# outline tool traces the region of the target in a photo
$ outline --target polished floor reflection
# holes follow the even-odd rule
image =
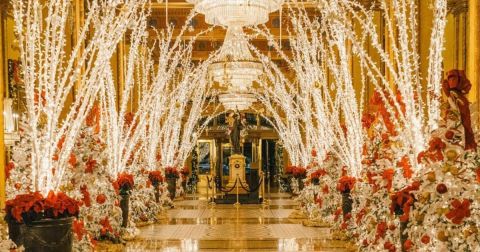
[[[327,228],[304,227],[301,219],[289,219],[288,216],[294,211],[296,204],[288,194],[276,193],[271,195],[269,206],[257,205],[242,205],[238,208],[232,205],[208,205],[205,200],[190,200],[176,201],[174,209],[168,210],[166,218],[157,224],[140,228],[140,235],[136,241],[127,243],[126,251],[270,251],[346,251],[344,242],[331,240],[330,233]]]

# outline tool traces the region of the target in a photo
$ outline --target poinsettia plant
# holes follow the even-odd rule
[[[125,172],[119,174],[116,181],[114,182],[114,186],[117,191],[118,189],[119,194],[124,195],[129,193],[134,187],[134,180],[133,175]]]
[[[19,223],[37,221],[46,218],[57,219],[78,216],[79,212],[80,203],[62,192],[55,193],[51,190],[46,199],[40,192],[36,192],[18,195],[13,199],[6,202],[6,215],[5,219],[9,222],[13,221]]]
[[[160,183],[164,181],[164,179],[160,171],[150,171],[148,177],[149,180],[152,185],[156,187],[160,185]]]
[[[339,180],[337,184],[337,190],[341,192],[342,193],[348,193],[352,191],[356,182],[356,180],[354,177],[346,176],[342,176]]]
[[[295,178],[305,178],[307,173],[307,170],[305,168],[296,166],[288,166],[286,170],[286,174],[290,174]]]
[[[188,167],[183,167],[180,171],[181,174],[183,178],[185,178],[189,175],[189,171]]]
[[[324,169],[320,169],[310,174],[310,180],[311,180],[313,184],[318,184],[319,182],[320,177],[325,176],[327,173],[328,172]]]
[[[170,179],[178,179],[179,177],[179,173],[176,167],[165,167],[165,176]]]

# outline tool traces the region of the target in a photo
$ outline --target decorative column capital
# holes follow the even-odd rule
[[[448,0],[447,9],[448,9],[448,13],[450,13],[456,16],[457,15],[468,12],[469,7],[468,0]]]

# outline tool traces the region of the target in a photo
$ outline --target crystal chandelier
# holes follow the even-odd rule
[[[240,111],[248,109],[256,100],[256,99],[253,94],[240,92],[230,92],[228,93],[220,94],[219,96],[219,100],[222,104],[226,110],[238,110]]]
[[[267,22],[269,18],[269,13],[274,12],[280,8],[284,0],[187,0],[187,2],[194,3],[196,11],[205,15],[206,22],[212,25],[233,26],[246,26],[263,24]]]
[[[216,61],[209,66],[209,73],[212,80],[219,83],[223,86],[245,92],[250,88],[252,84],[263,72],[263,67],[261,63],[255,60],[248,47],[248,42],[242,28],[238,26],[234,26],[228,28],[225,40]]]

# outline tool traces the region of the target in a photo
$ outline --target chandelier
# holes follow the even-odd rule
[[[248,41],[243,31],[242,27],[236,26],[228,28],[226,37],[223,45],[217,57],[217,60],[209,66],[209,70],[210,78],[221,85],[241,91],[246,91],[251,87],[253,82],[263,73],[263,67],[261,63],[255,60],[250,51],[248,45]]]
[[[187,2],[194,3],[196,11],[205,15],[205,19],[207,23],[212,25],[233,26],[246,26],[263,24],[267,22],[269,18],[269,14],[279,9],[283,3],[284,0],[187,0]]]
[[[253,94],[240,92],[231,92],[222,94],[218,95],[219,99],[219,100],[222,104],[226,110],[238,110],[240,111],[248,109],[255,101],[256,103],[256,99]]]

